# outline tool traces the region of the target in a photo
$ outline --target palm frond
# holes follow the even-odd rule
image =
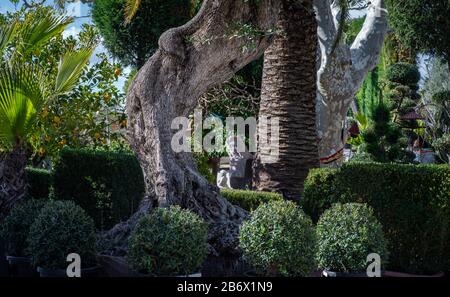
[[[25,52],[29,52],[43,44],[54,37],[62,33],[65,29],[72,21],[72,19],[65,16],[56,16],[51,13],[40,14],[30,14],[25,17],[23,25],[21,29],[21,41]]]
[[[10,24],[5,24],[0,26],[0,53],[2,53],[15,36],[17,32],[18,24],[17,22],[14,22]]]
[[[127,0],[125,6],[125,24],[129,24],[135,16],[141,4],[141,0]]]
[[[56,80],[55,90],[55,94],[60,95],[68,92],[73,89],[82,74],[84,68],[88,62],[93,51],[92,47],[87,49],[83,49],[76,52],[68,52],[62,57],[58,68],[58,72]]]
[[[24,63],[20,64],[12,65],[5,64],[1,66],[0,71],[0,143],[13,143],[18,139],[25,138],[31,128],[37,113],[41,110],[46,98],[45,97],[42,77],[37,69]]]

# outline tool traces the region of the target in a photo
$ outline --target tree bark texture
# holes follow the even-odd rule
[[[273,44],[265,51],[261,99],[259,117],[265,116],[269,118],[278,117],[279,121],[279,156],[277,162],[264,162],[264,155],[268,150],[263,146],[272,144],[263,141],[259,141],[258,152],[254,166],[254,176],[253,181],[257,190],[266,191],[276,191],[282,193],[286,199],[298,200],[303,190],[303,183],[308,174],[310,168],[319,167],[316,126],[316,115],[315,106],[317,89],[316,87],[317,25],[313,4],[313,0],[297,1],[282,0],[280,17],[277,28],[282,31],[274,40]],[[266,134],[260,132],[259,137]],[[258,128],[264,130],[263,126]]]
[[[378,63],[387,29],[387,13],[383,0],[372,0],[363,26],[352,45],[340,43],[332,53],[332,47],[336,39],[340,11],[336,0],[315,0],[315,7],[317,14],[319,42],[321,58],[320,67],[317,73],[318,81],[317,108],[317,126],[320,140],[319,145],[319,152],[322,160],[332,156],[342,150],[347,140],[346,117],[349,109],[366,76]],[[338,159],[327,164],[321,166],[337,166],[343,159]]]
[[[14,205],[26,196],[26,173],[25,171],[27,160],[25,152],[21,145],[17,145],[9,152],[0,152],[0,222],[7,216]]]
[[[279,0],[246,1],[238,0],[205,0],[198,14],[188,23],[180,27],[171,29],[161,35],[159,42],[159,48],[140,70],[131,86],[127,97],[128,139],[143,169],[148,195],[138,214],[130,221],[117,226],[104,236],[117,248],[109,248],[107,252],[111,254],[120,254],[125,252],[125,240],[132,229],[138,217],[151,209],[151,205],[165,207],[176,205],[192,210],[210,223],[209,241],[212,254],[220,254],[237,251],[239,226],[248,215],[244,210],[231,204],[222,198],[217,187],[208,183],[199,173],[191,153],[175,153],[171,147],[171,139],[176,130],[171,130],[171,122],[178,116],[188,117],[197,105],[198,98],[211,88],[231,78],[235,72],[260,56],[269,45],[272,39],[271,31],[275,27],[279,10]],[[254,29],[255,34],[240,34],[244,25]]]

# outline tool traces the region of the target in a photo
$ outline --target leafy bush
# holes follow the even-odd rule
[[[39,200],[31,199],[16,205],[2,223],[0,232],[2,237],[6,242],[6,250],[9,255],[14,256],[26,256],[27,238],[31,227],[46,202],[45,200]]]
[[[343,203],[352,202],[366,203],[373,208],[375,216],[383,225],[390,255],[388,269],[413,273],[422,273],[433,272],[450,269],[450,166],[441,165],[412,165],[365,163],[352,162],[343,165],[337,172],[326,180],[317,178],[317,171],[313,171],[306,181],[303,199],[300,203],[307,214],[316,219],[333,203],[339,202]],[[328,196],[320,196],[314,188],[325,188],[321,193],[336,193]]]
[[[316,267],[314,257],[316,250],[315,231],[312,222],[296,204],[292,202],[282,201],[274,201],[259,206],[252,214],[251,218],[242,225],[240,232],[240,245],[243,251],[244,257],[262,273],[270,275],[273,274],[280,274],[286,276],[308,276]]]
[[[330,271],[350,273],[361,273],[366,271],[366,264],[367,256],[372,253],[376,253],[380,255],[382,262],[386,261],[386,249],[384,237],[381,225],[375,217],[371,208],[363,204],[354,203],[342,204],[335,204],[322,215],[317,225],[317,243],[318,241],[317,260],[320,268],[326,269]]]
[[[404,85],[410,86],[414,86],[419,82],[420,78],[420,73],[416,65],[411,64],[407,63],[397,63],[388,67],[386,74],[386,79],[393,82]]]
[[[83,208],[94,220],[98,229],[102,230],[107,229],[119,222],[128,219],[137,208],[145,190],[142,171],[138,162],[134,156],[130,154],[113,152],[85,150],[78,150],[66,149],[61,152],[59,160],[55,165],[54,172],[54,193],[57,200],[71,200]]]
[[[223,197],[227,199],[230,203],[234,204],[248,211],[254,210],[259,206],[264,203],[277,200],[279,201],[283,200],[281,194],[268,192],[261,192],[255,191],[241,190],[221,189],[221,193]]]
[[[168,209],[160,208],[155,210],[141,219],[132,233],[129,240],[129,248],[128,257],[132,266],[136,271],[152,275],[186,275],[195,272],[200,266],[204,260],[207,254],[207,225],[199,216],[187,210],[184,210],[177,206]]]
[[[88,267],[94,264],[95,254],[95,229],[93,220],[89,217],[83,209],[70,201],[50,201],[41,211],[31,227],[28,239],[28,250],[32,257],[34,265],[40,266],[49,269],[61,269],[67,266],[66,257],[71,253],[76,253],[80,255],[83,267]]]
[[[28,196],[35,199],[48,198],[50,193],[50,189],[52,184],[52,174],[50,171],[41,169],[31,168],[27,168],[26,171],[27,181],[29,186],[28,191]]]

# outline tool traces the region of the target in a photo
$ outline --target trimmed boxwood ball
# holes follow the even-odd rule
[[[5,247],[9,256],[18,256],[20,257],[27,256],[26,250],[27,244],[27,238],[31,227],[46,202],[45,200],[39,200],[31,199],[21,203],[13,208],[10,213],[1,224],[0,233],[6,243]]]
[[[408,86],[413,86],[417,84],[420,80],[420,73],[416,65],[411,64],[407,63],[397,63],[388,67],[386,74],[386,79],[389,81]]]
[[[130,236],[129,243],[128,259],[133,268],[138,272],[151,275],[162,275],[166,276],[175,275],[187,275],[197,271],[205,259],[207,254],[207,224],[197,215],[187,210],[182,209],[176,205],[169,208],[157,208],[151,213],[145,216],[140,220]]]
[[[330,271],[348,273],[362,273],[366,271],[367,263],[367,256],[372,253],[376,253],[380,255],[382,262],[385,262],[387,254],[385,246],[385,241],[381,225],[375,217],[372,209],[364,204],[354,203],[342,204],[336,203],[322,215],[317,224],[317,240],[318,244],[317,259],[319,267]]]
[[[316,240],[315,231],[311,220],[295,203],[286,201],[272,201],[259,207],[252,213],[251,218],[243,223],[240,232],[240,246],[243,252],[244,257],[256,268],[258,272],[267,275],[300,276],[308,276],[315,270],[316,266],[315,258],[316,246]]]
[[[96,243],[94,222],[81,207],[70,201],[49,201],[42,209],[32,226],[27,240],[28,244],[28,250],[32,257],[34,265],[49,269],[65,269],[69,263],[65,260],[70,253],[76,253],[80,255],[82,268],[87,268],[95,265],[95,243]]]

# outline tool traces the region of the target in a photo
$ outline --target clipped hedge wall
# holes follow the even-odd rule
[[[339,202],[343,203],[354,202],[366,203],[372,207],[376,216],[381,223],[388,243],[388,249],[390,253],[388,269],[416,273],[430,273],[443,270],[450,271],[450,166],[426,165],[410,165],[363,163],[347,163],[339,170],[312,170],[305,185],[304,197],[300,203],[305,211],[316,221],[321,214],[334,203]]]
[[[133,155],[124,153],[82,150],[65,149],[60,153],[60,157],[54,168],[54,193],[55,199],[66,200],[72,200],[81,207],[94,219],[97,229],[102,230],[108,229],[117,223],[130,217],[137,208],[145,190],[143,175],[139,163]]]
[[[225,198],[231,203],[240,207],[248,211],[252,211],[262,204],[267,203],[271,201],[282,201],[283,199],[281,194],[268,192],[262,192],[245,190],[241,190],[221,189],[221,195]]]
[[[53,177],[51,172],[47,170],[42,169],[30,168],[26,168],[26,172],[28,187],[28,196],[32,198],[37,199],[48,198]]]

